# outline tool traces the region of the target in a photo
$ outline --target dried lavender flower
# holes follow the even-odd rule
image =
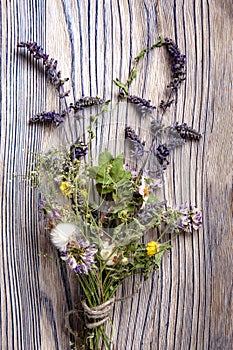
[[[72,146],[71,144],[70,151],[70,159],[72,162],[76,159],[80,160],[80,158],[85,157],[88,151],[88,146],[83,142],[78,139]]]
[[[31,54],[32,54],[35,59],[43,59],[43,63],[45,63],[48,59],[49,55],[46,54],[42,51],[44,51],[42,47],[36,44],[38,43],[35,42],[20,42],[18,45],[18,47],[26,47]]]
[[[45,54],[43,48],[40,46],[35,42],[20,42],[17,47],[26,47],[28,50],[33,56],[33,58],[38,59],[36,60],[42,59],[43,61],[43,65],[45,66],[45,70],[48,76],[50,81],[57,89],[58,90],[60,90],[60,88],[65,82],[69,80],[69,78],[62,79],[61,76],[61,72],[57,70],[57,61],[53,59],[54,58],[49,59],[49,55]],[[69,92],[66,92],[66,96]],[[63,91],[62,94],[64,94],[65,93]]]
[[[38,123],[36,122],[44,123],[48,123],[56,125],[54,126],[59,126],[60,124],[64,122],[66,114],[67,114],[65,111],[61,114],[54,112],[56,111],[51,111],[49,112],[43,112],[35,115],[30,118],[29,121],[31,123]]]
[[[167,109],[168,108],[169,108],[174,101],[174,99],[171,99],[167,101],[161,100],[159,107],[163,110],[164,113]]]
[[[172,95],[178,90],[181,84],[186,78],[186,56],[182,54],[176,43],[171,39],[167,38],[165,38],[163,42],[164,47],[165,46],[171,57],[172,63],[172,79],[170,83],[169,83],[167,87],[170,88],[170,93],[167,101],[161,100],[160,105],[160,107],[164,113],[166,112],[167,108],[169,108],[174,101],[174,99],[172,99]]]
[[[125,129],[125,138],[127,138],[130,140],[133,147],[133,153],[136,158],[139,158],[143,156],[145,151],[144,149],[145,145],[145,141],[141,141],[140,137],[137,135],[135,131],[131,127],[127,126]]]
[[[75,111],[79,111],[85,109],[83,108],[90,107],[96,105],[101,105],[105,103],[105,100],[100,98],[101,97],[95,96],[97,97],[91,97],[85,96],[87,97],[83,97],[78,100],[73,104],[73,103],[70,104],[70,108],[74,109]]]
[[[172,80],[169,86],[172,90],[177,90],[180,86],[182,82],[186,79],[186,56],[182,54],[176,43],[171,39],[165,37],[164,42],[165,46],[167,50],[171,56],[172,60]]]
[[[132,103],[137,105],[137,108],[138,110],[143,116],[148,113],[152,113],[156,108],[156,106],[151,105],[151,100],[147,100],[136,96],[134,95],[128,95],[127,98],[128,101]]]
[[[145,145],[145,141],[141,141],[140,137],[138,136],[134,130],[135,129],[130,128],[132,127],[127,126],[125,129],[125,137],[131,139],[129,140],[134,141],[138,143],[143,145],[143,146]]]
[[[197,131],[194,129],[190,127],[185,123],[179,124],[177,121],[174,127],[177,131],[179,133],[180,137],[186,140],[195,140],[199,141],[200,137],[201,139],[201,134]]]
[[[165,170],[166,168],[166,164],[167,166],[169,164],[169,160],[168,162],[167,158],[170,154],[169,149],[168,149],[166,144],[161,144],[156,148],[156,152],[155,155],[157,158],[159,162],[164,168]]]

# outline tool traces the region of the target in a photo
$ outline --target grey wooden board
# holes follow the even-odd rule
[[[28,125],[28,119],[35,113],[59,108],[57,95],[46,80],[39,67],[29,56],[16,48],[19,41],[36,40],[51,57],[55,57],[64,77],[71,77],[68,85],[71,91],[68,103],[84,95],[97,95],[117,100],[118,89],[112,84],[113,78],[126,79],[133,59],[142,49],[154,43],[160,34],[175,39],[182,50],[187,56],[187,80],[179,92],[177,102],[166,115],[166,123],[184,120],[202,133],[202,138],[198,144],[188,143],[182,150],[176,152],[166,174],[166,198],[171,205],[193,202],[203,209],[204,225],[198,233],[179,237],[174,243],[173,250],[165,255],[159,272],[153,275],[133,297],[115,305],[113,316],[115,350],[170,350],[209,349],[232,350],[231,288],[232,282],[230,201],[231,197],[231,161],[232,107],[230,86],[232,69],[231,62],[231,48],[232,10],[231,1],[206,1],[176,0],[172,1],[112,0],[37,0],[1,0],[1,7],[1,160],[1,253],[0,257],[1,299],[1,320],[0,347],[4,350],[69,349],[70,336],[64,322],[66,313],[75,307],[79,299],[79,288],[74,276],[60,264],[56,250],[52,246],[38,218],[37,202],[38,194],[36,190],[29,188],[23,177],[29,171],[34,159],[33,152],[37,152],[46,147],[54,140],[54,129]],[[156,106],[164,95],[170,72],[164,49],[148,54],[140,66],[140,74],[130,89],[131,93],[151,99]],[[134,293],[141,278],[137,277],[126,281],[116,296],[121,297]],[[97,140],[98,146],[109,140]],[[44,253],[53,259],[44,258]]]

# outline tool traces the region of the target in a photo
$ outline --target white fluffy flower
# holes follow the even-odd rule
[[[81,237],[78,234],[78,228],[76,225],[69,223],[60,223],[50,232],[52,242],[55,246],[55,247],[61,251],[66,251],[67,244],[77,240]]]

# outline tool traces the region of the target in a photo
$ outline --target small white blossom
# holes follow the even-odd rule
[[[145,181],[145,177],[143,176],[142,175],[141,181],[141,185],[138,187],[139,193],[143,198],[143,204],[141,208],[142,210],[145,206],[145,202],[146,203],[149,197],[149,192],[148,187]]]
[[[123,257],[121,261],[121,262],[123,265],[127,265],[129,261],[127,257]]]
[[[115,260],[117,256],[114,252],[115,250],[115,244],[108,245],[110,244],[108,242],[104,242],[104,248],[100,250],[100,255],[102,258],[102,259],[106,261],[106,265],[109,266],[111,266],[115,264],[116,262]]]

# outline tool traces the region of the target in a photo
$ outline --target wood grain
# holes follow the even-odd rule
[[[173,38],[187,57],[187,80],[177,95],[177,102],[166,115],[166,124],[179,120],[187,122],[203,134],[199,144],[187,143],[182,151],[176,151],[166,175],[166,198],[171,205],[191,202],[202,208],[204,219],[203,229],[192,235],[180,236],[176,241],[172,251],[164,256],[161,270],[152,276],[133,297],[115,305],[113,316],[115,350],[185,350],[194,349],[232,350],[232,257],[230,209],[231,192],[230,139],[232,133],[231,73],[231,48],[232,8],[231,1],[177,0],[172,1],[140,0],[1,0],[1,53],[0,58],[1,102],[1,236],[0,241],[1,247],[0,264],[1,292],[0,347],[4,350],[38,350],[69,349],[70,336],[64,321],[66,313],[74,308],[80,299],[79,287],[73,275],[60,264],[57,253],[50,243],[38,218],[37,204],[38,194],[36,190],[29,187],[23,177],[30,170],[34,160],[33,152],[37,152],[51,144],[60,131],[36,125],[30,126],[27,121],[35,113],[59,108],[59,98],[46,80],[39,63],[34,63],[30,55],[16,48],[19,41],[37,41],[51,57],[55,57],[64,77],[71,77],[68,86],[71,91],[68,103],[84,95],[97,95],[117,100],[118,89],[112,84],[115,78],[126,80],[133,59],[142,49],[154,43],[160,34]],[[130,89],[130,93],[150,99],[156,106],[164,95],[170,72],[167,63],[167,56],[163,50],[158,50],[147,55],[140,65],[140,74]],[[142,278],[136,277],[126,281],[118,293],[119,298],[135,292]],[[72,125],[72,120],[67,125],[69,137],[73,137],[82,124]],[[75,330],[78,326],[79,321],[74,318],[71,324]],[[140,120],[135,125],[141,130],[146,127]],[[117,141],[117,134],[111,138]],[[98,145],[104,141],[99,138]]]

